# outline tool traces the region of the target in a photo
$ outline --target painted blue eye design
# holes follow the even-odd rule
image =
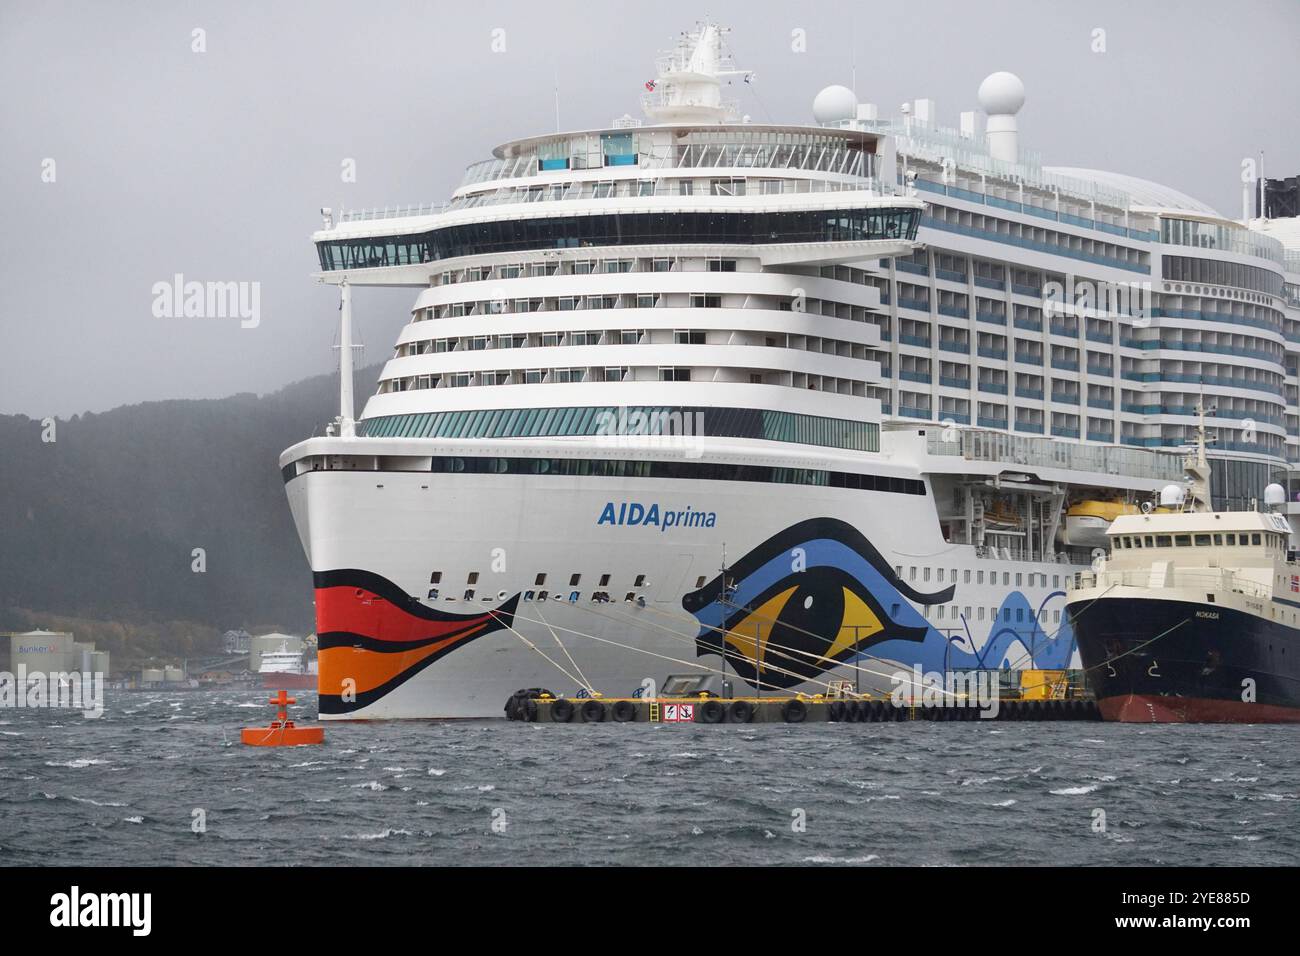
[[[683,598],[683,607],[697,618],[702,628],[697,638],[697,654],[722,654],[731,670],[754,687],[787,688],[801,684],[885,641],[925,642],[930,629],[908,601],[929,605],[950,601],[955,587],[931,594],[919,592],[902,582],[872,544],[852,526],[835,519],[823,518],[801,522],[772,537],[728,568],[725,588],[721,575]]]

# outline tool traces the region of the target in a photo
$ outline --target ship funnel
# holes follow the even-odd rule
[[[986,125],[986,139],[990,155],[995,159],[1009,163],[1017,163],[1019,159],[1017,114],[1025,102],[1025,88],[1023,82],[1014,74],[1005,71],[992,73],[980,85],[977,96],[981,107],[988,117]]]

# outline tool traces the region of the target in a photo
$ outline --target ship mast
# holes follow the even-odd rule
[[[1184,457],[1184,467],[1187,475],[1188,489],[1183,511],[1205,513],[1213,512],[1211,492],[1211,471],[1206,454],[1207,439],[1206,434],[1204,398],[1197,404],[1198,420],[1195,447],[1191,454]]]
[[[722,40],[726,29],[708,20],[698,23],[695,31],[681,35],[675,48],[657,59],[657,78],[647,85],[647,92],[642,98],[643,108],[652,121],[662,124],[722,124],[736,119],[734,105],[722,99],[722,80],[732,77],[741,77],[746,83],[753,80],[753,71],[737,70],[723,51]]]
[[[341,296],[340,311],[340,398],[339,433],[341,437],[353,437],[355,432],[353,388],[354,384],[351,332],[351,299],[350,286],[345,276],[340,285]]]

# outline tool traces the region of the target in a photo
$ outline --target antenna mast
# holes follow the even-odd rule
[[[340,437],[354,437],[355,432],[353,388],[354,379],[351,334],[351,297],[350,286],[345,275],[341,282],[340,325],[340,420]]]

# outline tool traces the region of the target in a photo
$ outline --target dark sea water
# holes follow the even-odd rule
[[[917,723],[716,726],[617,724],[554,726],[497,721],[328,724],[325,746],[275,749],[240,746],[239,727],[265,724],[272,716],[263,692],[110,693],[106,714],[95,721],[64,711],[0,710],[0,865],[269,864],[837,864],[1300,865],[1300,726],[1147,726],[1088,723]],[[315,711],[315,695],[302,693],[299,720]],[[193,834],[194,809],[205,811],[206,834]]]

